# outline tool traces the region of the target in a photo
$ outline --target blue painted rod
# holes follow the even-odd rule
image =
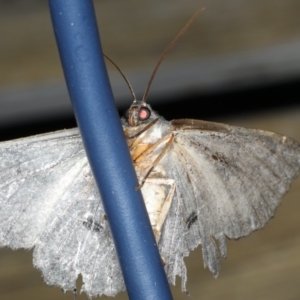
[[[134,190],[138,183],[114,101],[103,58],[92,0],[49,0],[50,11],[61,60],[70,96],[78,125],[82,135],[84,144],[93,173],[101,195],[110,225],[128,293],[131,300],[154,299],[172,299],[172,297],[156,244],[145,206],[140,191]]]

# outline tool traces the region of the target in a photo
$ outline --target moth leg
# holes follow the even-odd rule
[[[144,149],[139,155],[134,158],[134,163],[138,164],[139,162],[144,160],[147,155],[148,155],[161,145],[166,142],[166,146],[164,147],[167,147],[170,142],[170,145],[173,140],[173,133],[169,133],[171,134],[168,134],[156,142],[157,143],[151,144]],[[171,143],[170,141],[171,139]]]
[[[76,300],[77,296],[77,290],[75,286],[73,289],[73,299]]]
[[[143,160],[144,157],[156,148],[167,140],[167,142],[163,149],[160,153],[155,159],[152,164],[152,165],[146,173],[140,182],[140,185],[136,188],[139,189],[143,186],[143,185],[148,177],[159,162],[163,157],[172,144],[174,139],[174,134],[169,134],[163,138],[156,143],[145,150],[145,151],[133,162],[137,164],[138,162]]]
[[[157,244],[159,242],[161,234],[161,230],[164,223],[169,210],[175,193],[176,188],[175,181],[172,179],[156,178],[148,178],[144,181],[147,183],[154,184],[159,186],[161,185],[165,185],[170,186],[170,188],[168,194],[164,200],[161,206],[160,211],[158,211],[158,215],[156,223],[153,227],[153,229]],[[147,207],[147,202],[146,205]],[[150,218],[151,220],[151,215]]]

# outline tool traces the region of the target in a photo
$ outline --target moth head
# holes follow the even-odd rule
[[[136,97],[132,87],[129,81],[121,70],[116,64],[116,63],[104,54],[104,57],[112,63],[120,73],[126,82],[129,88],[134,100],[128,111],[127,111],[125,115],[125,119],[130,127],[135,127],[144,124],[148,124],[152,121],[156,122],[155,119],[158,119],[156,113],[151,110],[150,106],[146,104],[147,96],[154,78],[158,69],[164,58],[177,41],[184,33],[199,13],[205,9],[200,9],[195,13],[189,21],[177,35],[164,51],[157,63],[154,69],[150,78],[143,96],[142,101],[136,100]]]
[[[142,101],[135,100],[127,111],[125,115],[125,118],[130,126],[134,127],[145,123],[148,123],[151,118],[152,111],[148,105]]]

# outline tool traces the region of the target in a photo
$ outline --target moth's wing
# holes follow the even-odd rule
[[[201,243],[204,263],[216,277],[220,268],[220,256],[226,257],[226,238],[237,239],[263,227],[274,214],[282,196],[286,193],[292,182],[299,174],[300,162],[300,144],[289,138],[265,131],[234,127],[228,125],[192,120],[175,120],[171,122],[175,137],[173,145],[161,162],[167,177],[175,179],[176,185],[176,194],[164,226],[160,245],[161,253],[167,264],[166,268],[170,282],[174,283],[176,274],[182,276],[182,284],[185,289],[186,273],[183,258],[188,255],[191,250]]]
[[[22,247],[27,248],[33,247],[44,229],[47,220],[47,216],[53,205],[61,195],[63,188],[59,189],[53,189],[53,184],[64,178],[60,167],[64,161],[73,159],[77,160],[84,155],[81,141],[77,130],[76,130],[48,134],[5,142],[0,144],[0,239],[0,246],[8,246],[14,249]]]
[[[73,129],[22,139],[0,143],[0,247],[7,246],[14,249],[21,248],[34,248],[33,258],[35,266],[42,271],[44,279],[47,284],[60,286],[63,290],[73,290],[76,285],[78,274],[82,273],[84,285],[82,289],[90,296],[105,294],[111,297],[124,289],[123,278],[118,263],[108,223],[105,216],[101,199],[99,195],[86,157],[81,138],[77,129]]]

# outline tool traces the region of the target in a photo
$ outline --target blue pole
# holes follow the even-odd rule
[[[113,235],[129,298],[133,300],[150,299],[172,299],[172,297],[156,244],[144,203],[140,191],[134,190],[138,184],[117,111],[114,102],[103,58],[92,0],[48,0],[55,34],[68,88],[76,118],[91,167],[103,201]]]

